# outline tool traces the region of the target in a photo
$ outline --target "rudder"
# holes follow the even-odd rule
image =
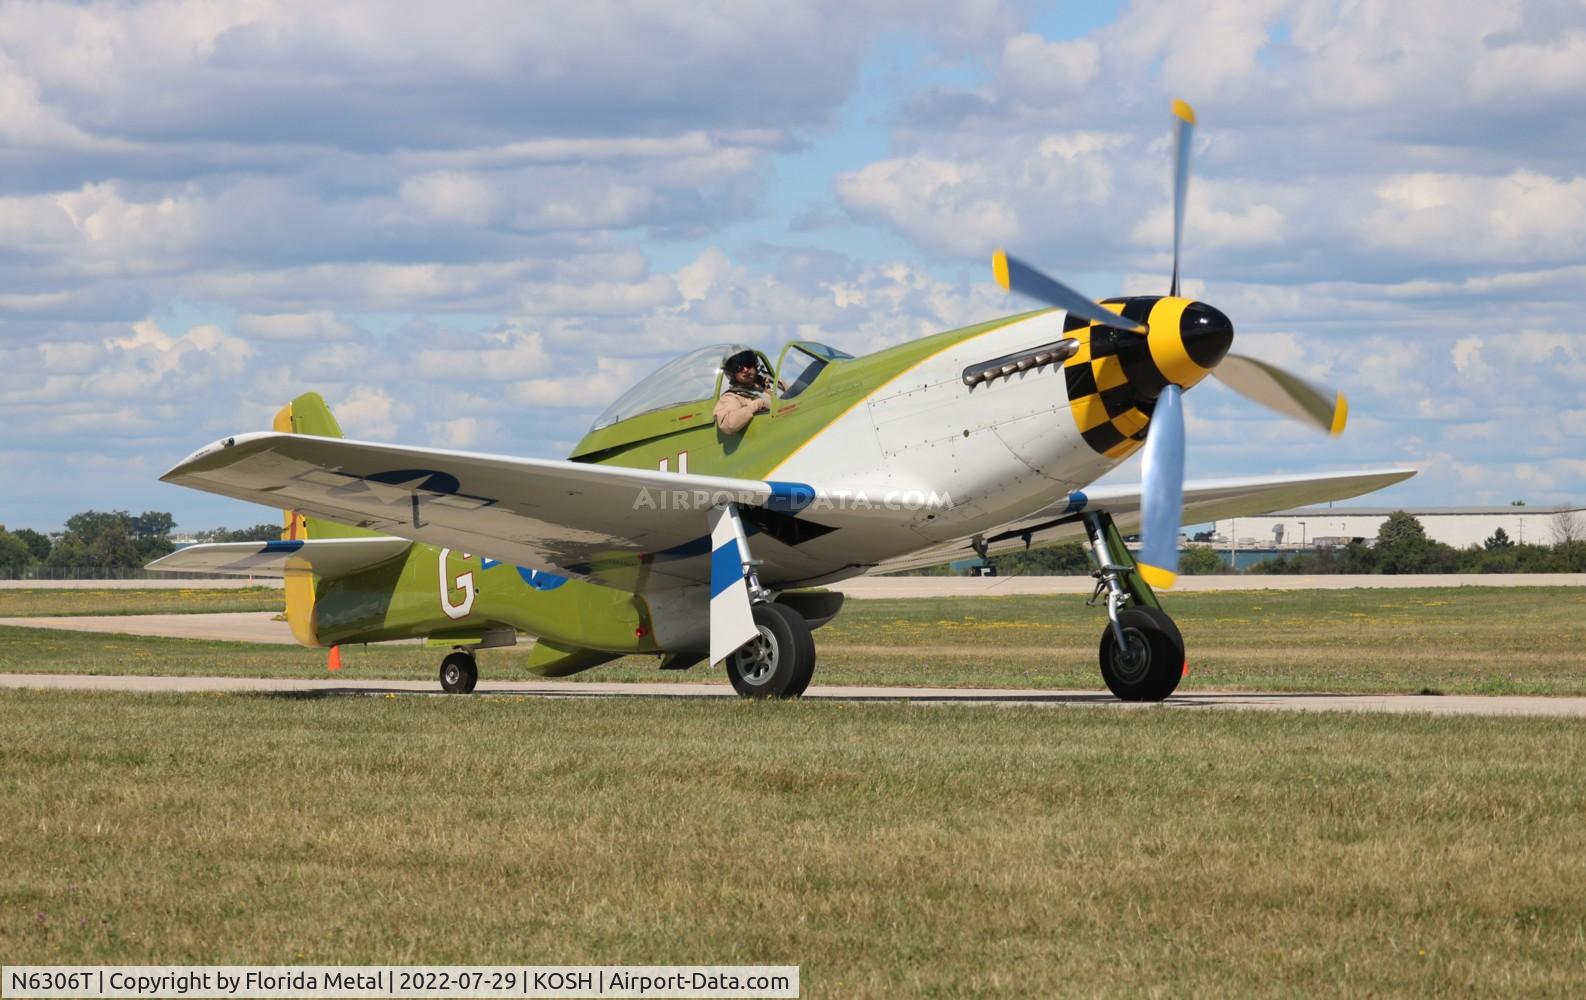
[[[322,397],[318,393],[308,392],[297,397],[283,407],[274,418],[273,431],[336,438],[343,437],[341,428]],[[314,610],[318,580],[310,572],[288,572],[285,581],[286,617],[295,639],[304,646],[319,646]],[[340,538],[376,536],[376,532],[288,510],[284,512],[282,540],[305,541],[311,538]]]

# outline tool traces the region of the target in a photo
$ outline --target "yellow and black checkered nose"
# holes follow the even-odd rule
[[[1234,334],[1229,318],[1212,306],[1174,296],[1103,300],[1103,304],[1127,318],[1148,325],[1149,333],[1141,334],[1102,325],[1071,315],[1065,326],[1066,335],[1080,341],[1081,349],[1064,364],[1067,388],[1074,418],[1087,444],[1097,452],[1115,458],[1127,457],[1143,443],[1157,396],[1168,383],[1187,389],[1202,380],[1227,353]]]

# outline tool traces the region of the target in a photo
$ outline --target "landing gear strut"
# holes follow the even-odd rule
[[[815,669],[816,654],[809,621],[797,609],[774,602],[779,594],[761,585],[758,576],[759,561],[753,558],[737,505],[726,503],[711,528],[716,553],[726,557],[712,568],[712,629],[717,628],[717,613],[729,620],[737,638],[752,622],[755,634],[723,657],[731,685],[741,697],[755,699],[800,697],[808,687]]]
[[[474,691],[478,678],[478,668],[474,655],[464,650],[455,650],[442,661],[439,674],[441,686],[445,692],[455,694],[466,694]]]
[[[1099,656],[1102,676],[1111,692],[1124,701],[1162,701],[1175,690],[1185,671],[1184,643],[1176,624],[1162,609],[1150,587],[1140,578],[1133,561],[1108,514],[1097,511],[1082,515],[1097,568],[1093,574],[1098,584],[1089,604],[1093,606],[1104,598],[1109,621],[1101,637]]]

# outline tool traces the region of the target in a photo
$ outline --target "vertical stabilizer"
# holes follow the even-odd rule
[[[325,401],[318,393],[308,392],[297,397],[277,414],[274,427],[275,431],[333,438],[344,437],[341,428]],[[316,538],[371,537],[380,533],[310,516],[302,519],[301,531],[294,537],[299,539]],[[288,514],[287,534],[282,537],[290,537],[291,522]]]
[[[273,431],[339,438],[343,436],[339,425],[322,397],[310,391],[299,396],[278,411],[273,422]],[[318,579],[308,571],[294,572],[289,570],[285,579],[286,616],[296,641],[306,646],[319,646],[314,612]],[[295,511],[285,511],[282,540],[295,541],[316,539],[373,536],[375,532],[319,518],[305,516]]]

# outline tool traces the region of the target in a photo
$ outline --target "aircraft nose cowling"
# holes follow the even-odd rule
[[[1202,302],[1191,302],[1184,310],[1180,318],[1179,331],[1185,352],[1194,363],[1206,370],[1214,368],[1228,352],[1233,338],[1233,327],[1227,316],[1219,310]]]
[[[1148,315],[1149,332],[1143,341],[1146,350],[1120,343],[1120,352],[1132,387],[1139,398],[1153,401],[1164,386],[1170,384],[1189,389],[1206,377],[1228,352],[1233,338],[1232,323],[1221,311],[1204,303],[1170,296],[1152,300]]]

